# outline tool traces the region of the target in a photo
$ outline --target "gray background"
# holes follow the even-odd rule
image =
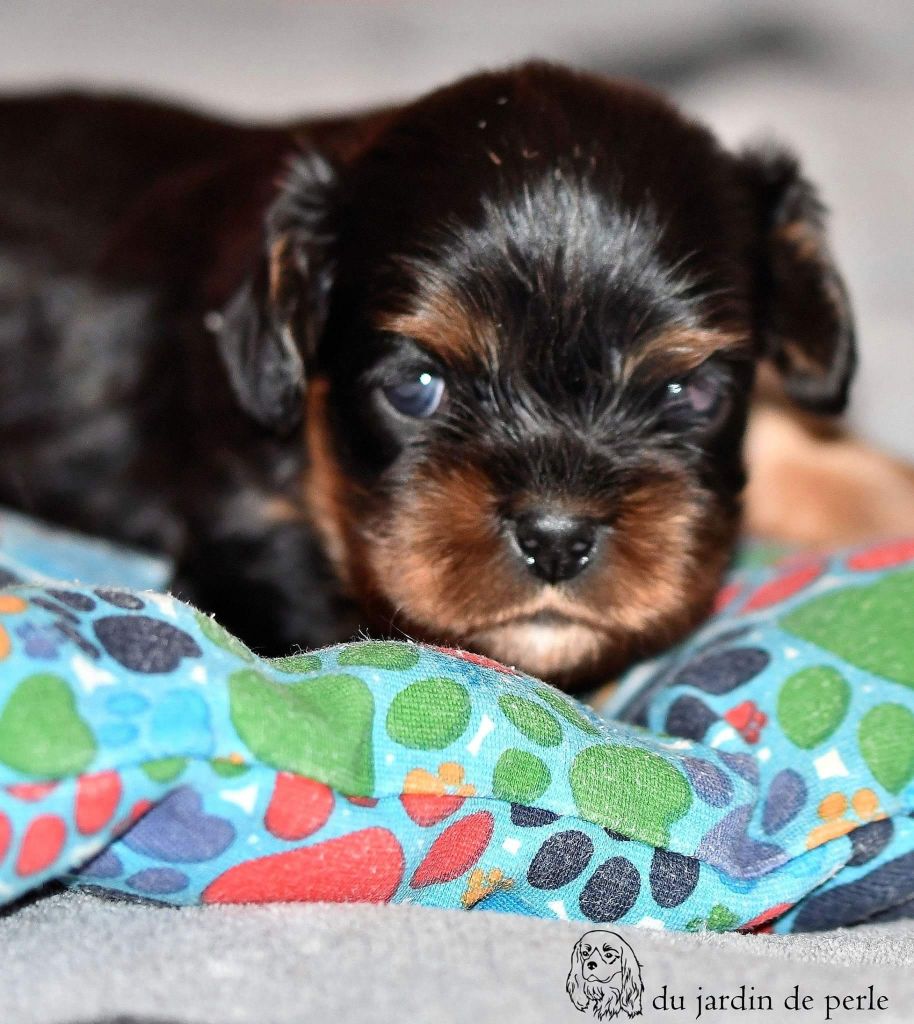
[[[468,71],[537,55],[611,73],[638,75],[666,88],[733,145],[771,132],[794,145],[834,211],[834,241],[857,307],[864,358],[852,419],[867,436],[914,457],[914,419],[910,393],[914,378],[912,247],[914,239],[914,4],[907,0],[752,0],[603,0],[495,2],[491,0],[377,0],[333,3],[275,0],[0,0],[0,89],[21,89],[61,83],[152,91],[252,118],[336,109],[407,97]]]

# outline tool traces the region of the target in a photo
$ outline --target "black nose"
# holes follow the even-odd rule
[[[579,574],[589,563],[596,539],[596,525],[592,520],[567,515],[539,512],[531,512],[518,517],[515,522],[515,534],[518,546],[526,564],[533,574],[550,583],[554,583],[571,579]]]

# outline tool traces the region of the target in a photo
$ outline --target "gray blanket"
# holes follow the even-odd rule
[[[578,925],[479,911],[465,914],[406,906],[285,905],[178,909],[110,902],[93,896],[66,893],[39,900],[0,920],[0,1021],[4,1024],[71,1024],[120,1020],[198,1024],[299,1024],[310,1021],[502,1024],[503,1020],[531,1024],[590,1020],[576,1011],[564,991],[572,947],[585,929]],[[695,1020],[698,996],[731,996],[771,996],[771,1011],[702,1010],[701,1021],[825,1021],[827,997],[844,999],[873,991],[874,1004],[882,996],[885,1009],[833,1010],[832,1021],[910,1021],[914,995],[914,923],[904,922],[815,935],[777,936],[703,933],[689,936],[619,928],[642,964],[645,1021]],[[783,1006],[796,985],[813,1003],[795,1012]],[[682,995],[686,1010],[661,1009],[665,985],[667,1000]]]

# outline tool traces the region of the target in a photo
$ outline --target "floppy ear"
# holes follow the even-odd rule
[[[582,963],[579,942],[574,948],[571,955],[571,966],[566,983],[566,991],[575,1007],[580,1011],[584,1011],[589,1006],[590,998],[584,992],[584,984],[581,969]]]
[[[817,413],[835,414],[844,410],[856,363],[855,335],[851,308],[844,283],[833,262],[825,235],[825,209],[813,185],[802,176],[797,160],[788,152],[772,146],[746,151],[739,160],[751,190],[757,218],[756,317],[764,339],[763,354],[779,369],[787,395],[802,408]]]
[[[642,1014],[642,996],[644,988],[640,973],[640,967],[634,953],[625,941],[619,938],[622,957],[622,984],[620,992],[620,1006],[631,1017]]]
[[[296,159],[277,199],[267,214],[260,256],[255,270],[224,309],[218,330],[220,351],[240,407],[261,424],[280,433],[290,431],[301,418],[307,361],[313,354],[324,323],[332,271],[330,253],[332,239],[329,224],[337,177],[329,163],[315,152]]]

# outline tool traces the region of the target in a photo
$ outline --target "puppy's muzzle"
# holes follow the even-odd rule
[[[542,510],[522,514],[514,522],[514,535],[520,556],[530,572],[538,578],[550,584],[568,581],[579,575],[591,562],[597,542],[597,525],[592,519]]]
[[[617,968],[613,965],[607,964],[602,961],[589,960],[583,966],[583,975],[585,980],[589,982],[597,982],[603,984],[610,982],[619,972]]]

